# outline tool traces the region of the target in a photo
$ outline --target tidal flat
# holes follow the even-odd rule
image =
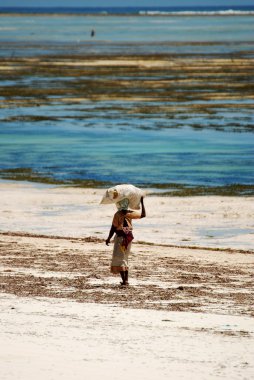
[[[27,58],[12,57],[2,59],[0,68],[1,90],[1,108],[10,108],[18,106],[26,107],[53,104],[58,101],[67,104],[75,104],[86,100],[97,101],[123,101],[120,112],[140,114],[140,118],[163,114],[176,121],[174,127],[181,126],[181,119],[188,117],[190,113],[201,116],[201,114],[210,115],[212,121],[214,116],[222,117],[219,113],[245,109],[251,111],[253,98],[253,71],[254,58],[241,57],[239,53],[238,57],[226,56],[222,58],[216,57],[188,57],[160,55],[152,56],[119,56],[121,57],[67,55],[31,57]],[[242,125],[246,129],[253,130],[252,126],[247,117]],[[126,107],[124,102],[132,101],[136,103],[135,108]],[[41,115],[35,113],[31,119],[33,121],[41,120]],[[111,104],[112,111],[119,111],[119,106]],[[203,127],[196,122],[193,127]],[[5,121],[12,120],[5,117],[1,118]],[[215,127],[215,123],[211,123],[211,127]],[[23,115],[24,119],[30,115]],[[224,128],[231,127],[226,124]]]
[[[0,174],[1,178],[86,186],[90,184],[101,187],[116,182],[133,181],[141,186],[146,186],[163,188],[165,195],[203,195],[207,194],[250,195],[254,193],[252,170],[251,139],[253,131],[253,111],[254,95],[253,70],[254,58],[250,52],[227,54],[153,54],[147,55],[120,54],[122,55],[64,53],[19,56],[11,55],[2,59],[0,67],[0,100],[2,136],[8,136],[4,149]],[[132,155],[131,166],[140,161],[140,157],[134,157],[138,149],[138,140],[142,143],[140,154],[145,163],[139,171],[147,174],[129,176],[127,171],[120,175],[122,168],[115,169],[112,163],[122,155]],[[64,153],[67,147],[76,151],[75,166],[69,169],[63,166],[52,152]],[[82,152],[81,146],[77,145],[78,133],[84,138],[87,150],[91,149],[92,153]],[[181,131],[181,141],[176,140],[177,147],[170,144],[177,130]],[[96,157],[92,155],[97,148],[99,139],[105,139],[105,143]],[[129,142],[120,153],[122,141],[113,141],[114,134]],[[158,164],[164,164],[160,177],[153,174]],[[37,140],[47,130],[47,141]],[[208,133],[212,133],[204,144],[200,141]],[[50,153],[44,149],[46,144],[52,144]],[[34,155],[28,155],[27,148],[32,148]],[[179,175],[179,168],[183,162],[185,167]],[[190,156],[193,165],[190,169],[188,160]],[[42,157],[51,157],[44,164]],[[233,160],[232,172],[227,172]],[[191,171],[197,174],[196,178],[190,176]],[[167,167],[172,168],[169,176]],[[194,135],[195,131],[204,133]],[[100,158],[102,151],[106,154]],[[166,147],[166,138],[169,143]]]

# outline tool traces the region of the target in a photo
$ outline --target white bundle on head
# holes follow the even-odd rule
[[[143,190],[136,187],[130,184],[124,184],[120,185],[117,185],[113,187],[108,189],[104,195],[100,203],[103,204],[117,203],[126,198],[129,200],[129,207],[130,209],[139,210],[140,208],[140,200],[143,195],[143,197],[145,196],[145,192]]]

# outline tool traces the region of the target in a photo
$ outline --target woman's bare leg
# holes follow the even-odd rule
[[[128,284],[128,270],[127,270],[124,272],[125,276],[125,284]]]
[[[120,275],[122,280],[122,283],[120,284],[125,285],[125,272],[124,271],[120,271]]]

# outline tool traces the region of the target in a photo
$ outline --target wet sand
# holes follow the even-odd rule
[[[26,234],[2,234],[0,235],[1,247],[1,291],[19,296],[63,298],[84,302],[104,304],[115,304],[119,306],[131,308],[213,313],[221,313],[229,315],[244,315],[253,316],[253,274],[254,254],[247,251],[227,250],[210,250],[161,246],[142,243],[133,244],[130,260],[130,287],[124,288],[120,286],[120,277],[111,275],[109,270],[112,247],[106,247],[104,241],[94,238],[71,238],[38,236]]]

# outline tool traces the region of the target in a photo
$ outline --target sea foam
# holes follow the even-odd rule
[[[254,11],[248,11],[234,10],[230,9],[228,10],[208,11],[153,11],[139,11],[139,15],[158,16],[168,16],[166,15],[172,16],[170,15],[179,16],[197,16],[201,15],[210,16],[223,15],[221,16],[230,15],[228,16],[242,15],[246,16],[247,15],[254,15]]]

